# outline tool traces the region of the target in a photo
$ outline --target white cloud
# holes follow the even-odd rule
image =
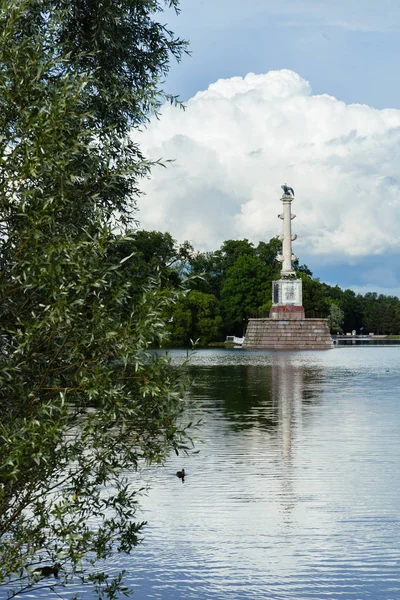
[[[400,110],[377,110],[365,105],[348,105],[328,95],[312,95],[310,85],[295,72],[283,70],[260,75],[249,74],[244,78],[236,77],[218,81],[188,101],[185,113],[176,107],[164,106],[160,120],[153,120],[139,141],[146,155],[152,158],[175,159],[166,169],[156,168],[144,188],[147,195],[140,203],[140,218],[142,227],[169,231],[179,240],[190,239],[197,248],[216,249],[224,239],[247,237],[255,242],[266,240],[280,233],[281,223],[276,217],[280,209],[280,185],[285,182],[294,187],[296,194],[293,209],[298,216],[292,227],[298,235],[294,250],[301,258],[305,253],[327,257],[341,256],[356,260],[361,257],[399,251],[400,181],[398,174],[398,156],[400,148]]]

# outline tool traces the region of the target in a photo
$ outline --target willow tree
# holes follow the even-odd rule
[[[183,379],[164,358],[152,355],[151,347],[163,340],[165,305],[174,301],[173,295],[160,294],[156,280],[132,284],[122,276],[121,266],[136,256],[124,256],[115,264],[113,246],[123,243],[123,228],[131,227],[141,178],[149,173],[151,165],[142,155],[134,134],[168,97],[158,88],[172,57],[179,59],[186,45],[158,21],[164,8],[177,8],[178,0],[2,0],[0,7],[0,532],[0,595],[14,597],[36,585],[41,574],[59,571],[60,579],[40,579],[40,585],[63,585],[76,576],[94,587],[99,596],[116,597],[123,588],[121,577],[110,579],[96,569],[96,562],[116,551],[130,552],[136,544],[141,526],[135,519],[136,496],[120,470],[136,469],[139,461],[160,461],[170,449],[184,445],[187,432],[176,423],[183,411]]]

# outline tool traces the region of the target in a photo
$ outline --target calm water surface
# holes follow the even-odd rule
[[[279,599],[400,600],[400,347],[337,347],[327,352],[274,353],[234,350],[198,351],[192,359],[192,371],[195,381],[191,394],[197,401],[203,425],[200,431],[199,454],[188,457],[171,457],[165,466],[148,469],[132,476],[133,481],[150,486],[141,500],[141,518],[148,521],[144,542],[131,557],[117,557],[106,566],[111,571],[123,567],[138,600]],[[183,484],[173,473],[183,466],[188,474]],[[184,355],[176,351],[174,358],[178,363]],[[59,593],[66,598],[70,592],[63,590]]]

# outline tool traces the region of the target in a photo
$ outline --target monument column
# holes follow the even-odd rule
[[[291,215],[291,203],[295,196],[290,196],[285,194],[281,199],[283,206],[283,214],[278,215],[279,218],[283,220],[283,235],[279,236],[282,242],[282,269],[281,273],[282,277],[295,276],[295,272],[292,266],[292,260],[297,259],[292,253],[292,247],[291,242],[298,238],[296,235],[292,235],[291,230],[291,220],[295,218],[296,215]]]
[[[273,305],[270,312],[270,318],[275,319],[304,319],[304,310],[302,306],[302,279],[297,279],[292,263],[297,258],[292,252],[292,242],[298,237],[292,234],[291,226],[291,222],[296,215],[291,214],[291,205],[294,198],[294,189],[286,185],[281,186],[283,190],[283,195],[281,199],[283,206],[283,213],[277,216],[283,220],[283,234],[278,237],[282,242],[282,254],[277,255],[277,259],[282,262],[281,279],[273,282]]]
[[[282,262],[281,279],[272,282],[272,306],[268,317],[250,317],[243,344],[243,348],[253,349],[251,348],[274,350],[325,350],[334,348],[328,325],[327,319],[314,318],[306,319],[302,302],[302,279],[298,279],[293,268],[293,261],[298,260],[292,252],[292,242],[298,237],[291,232],[291,221],[296,216],[291,214],[291,205],[294,199],[294,189],[286,185],[281,186],[284,192],[281,198],[283,206],[283,213],[277,216],[283,220],[283,234],[278,237],[282,242],[282,253],[277,256],[278,260]]]

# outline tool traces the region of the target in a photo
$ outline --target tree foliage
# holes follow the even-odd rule
[[[333,301],[330,306],[328,317],[328,324],[331,332],[335,333],[337,332],[342,333],[342,327],[344,320],[344,313]]]
[[[148,271],[137,280],[123,276],[126,264],[138,272],[139,253],[126,254],[128,226],[132,226],[134,199],[139,192],[140,178],[148,174],[151,165],[142,155],[133,134],[167,96],[159,89],[159,80],[167,72],[170,56],[179,58],[186,45],[157,21],[157,13],[167,6],[177,7],[177,1],[115,0],[4,0],[0,8],[0,312],[2,327],[0,343],[0,590],[12,598],[38,583],[37,567],[61,565],[60,586],[74,576],[94,586],[99,596],[116,597],[124,587],[119,575],[112,581],[96,569],[96,562],[116,551],[129,552],[137,542],[141,524],[135,520],[136,498],[121,469],[136,469],[141,461],[160,461],[169,449],[182,447],[187,433],[176,423],[183,410],[184,379],[171,367],[167,358],[155,355],[150,349],[164,341],[166,332],[164,316],[176,298],[176,292],[160,293],[161,275]],[[123,233],[117,236],[112,232],[117,224]]]
[[[190,288],[214,295],[219,302],[222,321],[221,333],[225,335],[230,334],[242,335],[244,323],[248,313],[269,310],[271,303],[271,287],[273,279],[278,278],[279,266],[276,257],[280,242],[274,237],[269,243],[259,242],[257,247],[247,240],[228,240],[223,243],[220,249],[214,252],[194,254],[190,261],[190,274],[198,276],[189,282]]]
[[[193,249],[190,243],[186,242],[179,244],[172,238],[171,234],[157,231],[136,230],[129,231],[123,236],[116,236],[116,242],[110,250],[110,257],[118,264],[125,256],[130,256],[134,259],[125,261],[122,267],[124,277],[131,280],[138,287],[150,277],[158,277],[163,288],[170,289],[179,288],[186,276],[187,265],[193,253]]]
[[[169,327],[170,333],[169,344],[173,346],[180,346],[189,347],[194,342],[203,346],[220,338],[222,323],[222,317],[220,316],[219,303],[218,299],[214,295],[191,289],[188,293],[181,297],[177,303],[172,306],[172,313],[169,318]]]
[[[221,291],[221,304],[225,322],[231,330],[235,330],[243,328],[243,323],[248,313],[254,312],[262,308],[269,298],[271,294],[271,282],[266,278],[266,274],[259,259],[255,256],[248,254],[244,254],[237,259],[232,266],[228,268]]]

